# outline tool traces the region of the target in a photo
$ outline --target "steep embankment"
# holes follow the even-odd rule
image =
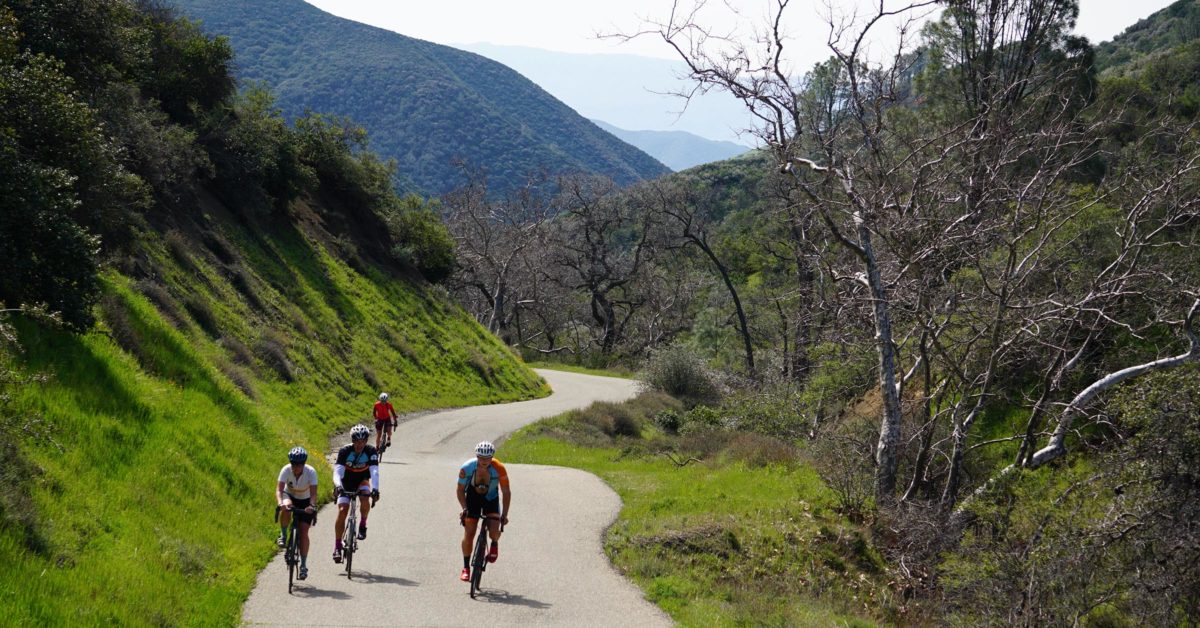
[[[519,186],[531,174],[544,170],[554,173],[579,171],[609,176],[624,184],[665,174],[668,169],[648,155],[610,135],[513,70],[485,57],[332,16],[300,0],[173,0],[190,18],[200,20],[206,32],[227,37],[237,55],[241,78],[268,83],[288,116],[302,115],[306,110],[350,116],[370,132],[374,150],[398,163],[400,175],[428,193],[442,194],[465,182],[454,162],[458,160],[487,169],[492,186],[501,191]]]
[[[543,384],[437,289],[396,277],[392,271],[359,258],[341,259],[319,221],[326,207],[304,198],[292,204],[295,220],[249,229],[208,198],[199,216],[161,235],[149,231],[123,269],[105,272],[97,327],[80,336],[26,321],[15,322],[23,352],[12,364],[26,377],[47,376],[13,388],[7,418],[23,435],[5,444],[0,539],[0,613],[8,622],[40,624],[234,623],[257,572],[272,554],[271,491],[287,448],[297,443],[323,454],[329,433],[366,417],[375,393],[387,388],[401,411],[529,398],[544,393]],[[330,469],[317,467],[327,483]]]

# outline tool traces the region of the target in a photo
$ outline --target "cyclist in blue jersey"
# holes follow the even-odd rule
[[[486,558],[488,562],[495,562],[498,557],[498,541],[501,535],[501,525],[508,523],[511,494],[506,469],[500,461],[494,458],[495,448],[492,443],[485,441],[478,444],[475,449],[476,456],[461,466],[456,487],[456,496],[461,507],[460,522],[464,527],[464,534],[461,545],[464,566],[459,580],[470,581],[470,561],[474,536],[480,518],[486,517],[491,544]]]

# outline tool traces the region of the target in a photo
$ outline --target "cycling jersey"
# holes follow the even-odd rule
[[[337,456],[335,466],[335,476],[339,481],[344,490],[353,492],[366,481],[370,480],[372,488],[378,490],[378,468],[379,456],[374,446],[369,444],[364,446],[362,452],[355,452],[354,444],[347,444],[340,449]]]
[[[292,471],[292,465],[288,464],[283,467],[279,475],[278,482],[284,483],[284,493],[293,500],[310,499],[310,488],[316,487],[318,480],[316,471],[312,466],[306,465],[298,478]]]
[[[506,491],[510,488],[505,466],[497,459],[493,458],[488,470],[488,477],[479,477],[478,471],[478,458],[472,458],[463,464],[460,469],[458,484],[465,487],[469,484],[473,487],[486,485],[488,489],[485,498],[487,500],[497,500],[499,487],[503,487]],[[468,490],[466,494],[471,495],[474,491]]]
[[[387,420],[396,415],[393,405],[389,402],[376,402],[374,405],[374,418],[378,421],[382,421]]]

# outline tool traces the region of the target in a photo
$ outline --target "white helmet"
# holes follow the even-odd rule
[[[387,402],[389,398],[389,394],[386,392],[382,392],[379,396],[379,400],[382,402]]]
[[[358,424],[353,427],[350,432],[352,440],[365,440],[369,437],[370,431],[367,427],[361,424]]]
[[[488,457],[494,456],[495,452],[495,447],[490,441],[483,441],[476,445],[475,449],[475,453],[477,456]]]

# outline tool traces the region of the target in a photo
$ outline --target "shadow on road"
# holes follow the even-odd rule
[[[374,574],[370,572],[362,571],[355,571],[352,580],[372,584],[380,583],[385,584],[393,584],[399,586],[419,586],[418,582],[409,580],[404,578]]]
[[[488,602],[510,605],[523,606],[536,609],[546,609],[551,607],[551,604],[546,603],[528,598],[502,590],[482,588],[479,592],[479,597]]]
[[[352,599],[352,596],[342,591],[321,589],[307,586],[300,586],[293,589],[292,596],[300,598],[328,598],[340,600],[347,600]]]

